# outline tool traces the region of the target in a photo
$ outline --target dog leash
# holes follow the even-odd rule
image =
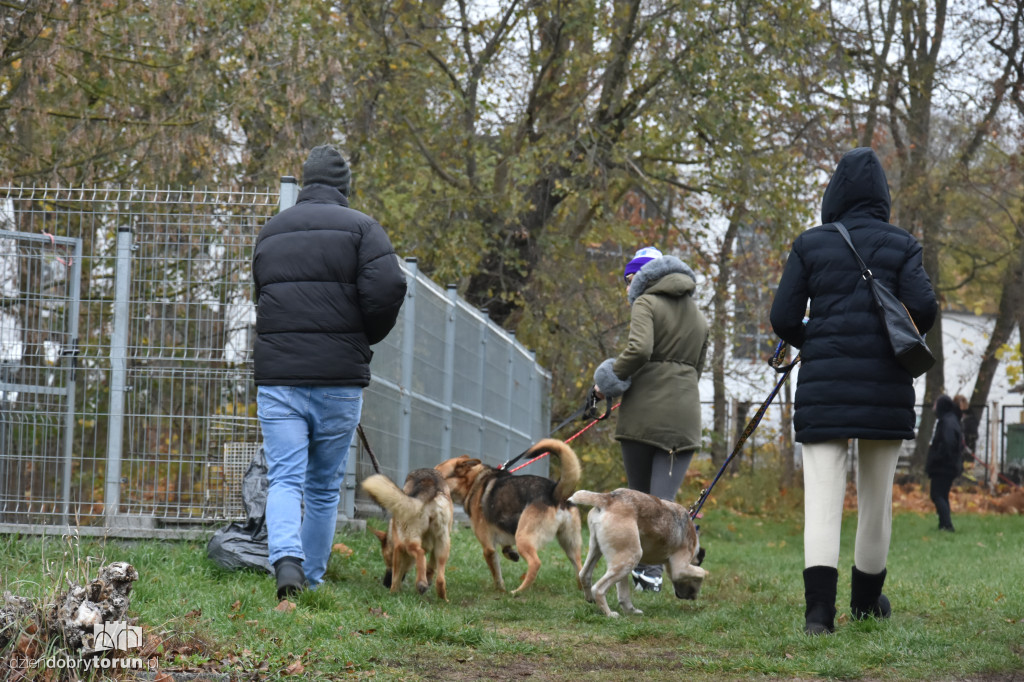
[[[608,418],[611,412],[617,405],[612,408],[610,396],[605,398],[606,403],[605,412],[602,416],[597,416],[597,406],[599,399],[591,387],[583,406],[555,427],[546,437],[550,438],[568,424],[580,418],[594,418],[590,424],[564,442],[569,442],[597,422]],[[527,454],[531,447],[505,462],[497,468],[503,470],[516,462]],[[545,453],[512,470],[513,472],[546,455]]]
[[[379,463],[370,446],[361,423],[357,424],[357,431],[361,441],[371,460],[372,465],[375,471],[375,473],[380,474],[382,473]]]
[[[698,500],[690,509],[691,520],[697,518],[701,509],[713,488],[735,456],[739,453],[746,440],[757,427],[766,411],[787,379],[792,370],[800,361],[799,353],[792,362],[783,365],[789,346],[781,340],[767,363],[781,376],[771,392],[748,423],[733,449],[709,486],[703,490]]]
[[[577,437],[594,426],[597,422],[607,418],[611,411],[621,406],[621,402],[610,407],[603,416],[594,419],[587,425],[564,441],[565,443],[569,443]],[[509,471],[513,473],[546,456],[551,452],[546,451]]]

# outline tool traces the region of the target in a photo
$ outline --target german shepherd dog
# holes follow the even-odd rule
[[[444,461],[436,467],[450,486],[453,500],[462,503],[478,540],[497,589],[505,591],[500,562],[495,548],[500,546],[503,554],[512,561],[518,561],[520,555],[526,559],[527,570],[521,584],[511,594],[516,594],[528,588],[536,579],[541,564],[538,549],[555,538],[579,573],[581,565],[581,519],[578,508],[567,499],[575,489],[580,477],[580,464],[573,450],[563,441],[548,438],[538,442],[525,456],[530,457],[546,451],[558,454],[562,474],[557,482],[541,476],[529,475],[514,476],[506,470],[497,469],[465,455]]]
[[[638,563],[665,564],[677,598],[696,599],[707,571],[699,566],[704,557],[696,528],[687,509],[681,505],[638,491],[621,488],[608,493],[599,493],[583,490],[575,492],[569,499],[574,503],[592,506],[587,519],[590,533],[589,550],[580,575],[586,601],[597,603],[606,616],[615,617],[620,615],[609,608],[605,595],[612,585],[616,585],[619,603],[625,613],[642,616],[642,611],[634,607],[631,600],[631,572]],[[607,571],[592,587],[592,575],[596,564],[603,554],[606,559]]]
[[[387,477],[380,474],[373,475],[362,481],[362,486],[379,505],[391,513],[387,533],[373,529],[380,542],[386,570],[382,583],[393,593],[397,593],[408,570],[414,563],[416,568],[416,587],[420,594],[426,592],[431,581],[435,580],[438,598],[447,601],[445,571],[450,552],[454,510],[449,488],[443,477],[434,469],[422,468],[410,472],[402,489]]]

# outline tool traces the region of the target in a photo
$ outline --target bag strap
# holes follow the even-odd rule
[[[873,280],[873,275],[855,248],[853,244],[847,229],[841,222],[836,221],[830,224],[836,226],[838,232],[843,238],[855,256],[861,268],[861,274],[862,278],[869,281]]]

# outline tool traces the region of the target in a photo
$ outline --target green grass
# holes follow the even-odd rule
[[[517,598],[495,592],[475,538],[466,527],[456,531],[448,576],[449,603],[440,603],[432,590],[422,597],[408,587],[393,596],[379,584],[383,569],[376,539],[366,532],[338,536],[354,553],[332,556],[327,583],[318,591],[300,594],[294,612],[275,612],[274,584],[266,574],[223,571],[207,559],[203,543],[151,541],[68,542],[11,536],[0,537],[1,589],[44,600],[55,592],[60,574],[80,575],[87,560],[94,576],[99,559],[131,561],[141,574],[132,596],[131,612],[145,628],[146,638],[161,637],[160,668],[223,671],[237,678],[276,679],[298,660],[308,680],[374,677],[381,679],[710,680],[816,679],[921,680],[1011,680],[1024,669],[1024,519],[1018,516],[958,516],[956,534],[939,534],[933,516],[896,515],[886,591],[895,613],[889,621],[848,621],[849,572],[852,561],[854,518],[846,518],[840,566],[839,619],[834,636],[811,638],[803,635],[802,532],[799,519],[775,520],[713,510],[701,522],[709,575],[698,601],[679,601],[669,592],[633,595],[645,615],[608,620],[581,598],[570,564],[555,544],[546,549],[538,582]],[[502,560],[507,584],[514,587],[522,572],[521,565]]]

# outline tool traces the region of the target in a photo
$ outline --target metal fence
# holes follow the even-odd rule
[[[75,524],[81,532],[149,536],[182,534],[183,529],[242,516],[240,480],[261,441],[251,367],[254,314],[250,269],[252,245],[262,223],[294,200],[294,184],[283,183],[280,191],[233,191],[188,189],[0,187],[0,531],[41,531]],[[549,425],[549,375],[523,346],[454,294],[431,283],[408,261],[409,294],[395,331],[374,349],[373,380],[365,395],[363,424],[385,472],[400,481],[411,467],[429,466],[454,453],[469,453],[494,463],[529,446]],[[370,470],[362,452],[353,448],[341,508],[350,517],[356,512],[356,482]]]

